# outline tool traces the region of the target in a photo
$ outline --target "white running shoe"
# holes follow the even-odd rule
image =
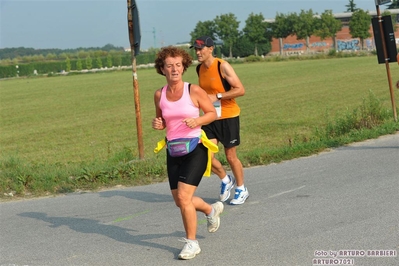
[[[186,239],[187,238],[184,238],[178,241],[185,242],[186,242],[182,250],[178,256],[179,259],[188,260],[193,258],[198,254],[202,251],[201,250],[199,246],[198,241]]]
[[[228,198],[229,200],[230,194],[230,190],[235,186],[236,182],[235,178],[233,176],[229,175],[230,181],[228,184],[224,184],[222,181],[221,184],[220,201],[225,202]]]
[[[239,205],[244,203],[249,196],[249,193],[246,187],[245,190],[235,189],[235,193],[234,200],[233,198],[230,202],[231,205]]]
[[[207,220],[207,224],[208,232],[212,233],[217,231],[220,225],[220,214],[223,212],[224,208],[224,204],[221,202],[217,202],[213,204],[210,205],[212,206],[214,210],[214,214],[212,217],[208,216],[206,216]]]

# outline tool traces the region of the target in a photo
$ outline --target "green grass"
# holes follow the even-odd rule
[[[132,76],[131,71],[125,71],[44,78],[23,78],[0,81],[1,145],[0,191],[5,192],[14,191],[18,194],[66,192],[82,187],[93,189],[98,187],[119,184],[133,185],[157,182],[165,178],[164,154],[156,155],[152,151],[157,141],[164,137],[164,132],[151,129],[151,121],[154,115],[153,92],[165,84],[165,79],[152,69],[138,69],[138,77],[145,160],[138,160],[136,121]],[[385,112],[382,119],[386,120],[386,128],[377,134],[389,134],[399,129],[398,123],[394,123],[385,66],[378,64],[375,56],[332,59],[251,63],[233,65],[246,88],[246,95],[238,99],[241,109],[241,128],[242,142],[238,151],[245,166],[268,163],[285,159],[312,154],[327,147],[376,136],[363,132],[357,137],[352,136],[345,140],[340,137],[327,143],[313,142],[320,132],[332,127],[332,121],[345,120],[339,123],[353,123],[344,117],[353,116],[352,111],[362,106],[369,97],[370,91]],[[186,81],[196,83],[197,79],[194,67],[190,67],[184,76]],[[394,80],[398,72],[393,65],[391,72]],[[217,155],[224,162],[223,152]],[[398,89],[394,97],[398,98]],[[293,150],[293,144],[298,151]]]

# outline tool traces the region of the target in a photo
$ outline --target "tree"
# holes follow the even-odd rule
[[[255,47],[254,43],[252,42],[248,39],[247,35],[241,35],[237,40],[236,44],[233,46],[232,53],[234,57],[246,57],[252,55],[254,51]],[[271,49],[271,44],[272,43],[269,42],[265,43],[261,43],[257,45],[258,53],[260,55],[265,55],[269,53]],[[221,49],[221,53],[226,56],[228,56],[230,51],[229,51],[228,47],[222,45]]]
[[[83,50],[79,50],[78,53],[78,55],[77,56],[81,58],[86,58],[89,54],[89,52]]]
[[[8,58],[6,59],[1,59],[0,61],[0,65],[11,65],[12,64],[12,60]]]
[[[301,10],[301,12],[297,17],[296,21],[293,25],[294,32],[297,36],[297,40],[306,40],[307,53],[310,49],[309,44],[309,37],[312,36],[315,31],[316,19],[312,10],[311,8],[309,11],[307,11]]]
[[[107,67],[110,68],[113,66],[112,63],[112,55],[109,53],[108,52],[107,59]]]
[[[190,43],[193,43],[198,37],[203,36],[208,36],[212,38],[212,39],[216,39],[215,30],[215,22],[213,21],[205,21],[203,22],[199,21],[194,29],[190,34],[191,38]]]
[[[391,4],[386,8],[388,9],[398,9],[399,7],[399,0],[393,0]]]
[[[64,59],[64,60],[70,56],[66,53],[62,53],[57,57],[60,59]]]
[[[216,17],[214,21],[215,21],[215,30],[217,37],[225,43],[223,44],[228,46],[230,50],[229,57],[232,57],[232,47],[235,43],[239,35],[238,26],[239,28],[239,20],[238,22],[236,16],[232,13],[228,13],[230,14],[224,14]]]
[[[396,31],[398,27],[396,21],[396,14],[392,14],[387,10],[386,10],[381,14],[382,18],[384,16],[391,16],[392,23],[394,32],[396,32]]]
[[[356,11],[360,9],[356,8],[356,3],[355,5],[354,0],[349,0],[349,3],[346,5],[347,9],[346,11],[349,12],[354,12]]]
[[[121,54],[117,53],[119,54],[114,54],[113,57],[113,65],[116,66],[121,66],[122,64],[122,59]]]
[[[102,50],[96,50],[92,52],[92,55],[97,58],[98,57],[102,57],[107,55],[107,52]]]
[[[71,63],[69,57],[67,57],[65,61],[66,66],[66,70],[64,71],[69,72],[71,71]]]
[[[52,60],[56,60],[57,59],[57,55],[53,53],[49,53],[45,56],[46,60],[51,61]]]
[[[96,57],[96,62],[97,68],[102,68],[102,61],[101,57],[97,56],[99,57]]]
[[[32,56],[23,56],[22,58],[22,62],[23,61],[28,63],[33,61]]]
[[[276,18],[275,16],[275,21],[272,26],[272,36],[275,38],[279,39],[280,55],[284,54],[283,53],[283,44],[282,39],[283,39],[291,35],[293,35],[293,26],[295,22],[297,15],[293,13],[286,15],[277,13]]]
[[[261,12],[258,16],[252,13],[251,13],[246,21],[246,25],[243,29],[243,31],[248,39],[253,43],[254,43],[255,48],[254,55],[258,57],[258,44],[265,43],[268,41],[266,33],[268,24],[264,21],[265,19]]]
[[[86,58],[86,69],[90,69],[88,70],[92,69],[92,60],[89,54]]]
[[[111,44],[107,44],[101,48],[101,50],[109,52],[114,50],[117,51],[124,51],[123,47],[117,47]]]
[[[350,21],[349,24],[350,33],[353,38],[359,38],[361,42],[362,50],[364,49],[364,39],[371,37],[370,31],[371,17],[368,13],[361,9],[359,9],[353,13]]]
[[[316,26],[315,35],[320,37],[323,40],[330,37],[333,39],[333,45],[335,50],[337,50],[336,34],[341,30],[342,26],[342,22],[336,19],[333,15],[332,10],[326,10],[321,14],[320,19],[316,20]]]
[[[79,56],[76,63],[76,69],[77,71],[81,71],[83,69],[82,62]]]

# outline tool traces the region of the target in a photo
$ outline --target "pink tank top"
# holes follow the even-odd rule
[[[182,97],[176,101],[169,101],[166,96],[167,84],[162,89],[161,97],[159,105],[162,111],[162,115],[165,120],[166,124],[166,138],[169,140],[180,138],[189,138],[200,137],[201,133],[201,126],[192,129],[187,126],[183,121],[183,119],[188,118],[195,118],[199,117],[199,108],[195,106],[191,99],[189,89],[189,83],[185,82],[184,81],[184,85]]]

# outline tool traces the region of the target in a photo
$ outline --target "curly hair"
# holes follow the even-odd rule
[[[187,70],[187,69],[192,63],[192,58],[184,49],[172,46],[166,46],[168,47],[164,47],[157,53],[155,61],[155,67],[158,74],[164,75],[161,69],[164,67],[164,63],[167,57],[182,57],[182,63],[184,68],[183,73]]]

